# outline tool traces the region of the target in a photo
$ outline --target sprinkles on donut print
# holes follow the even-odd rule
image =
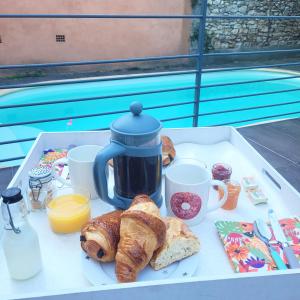
[[[186,220],[194,218],[199,212],[201,208],[202,204],[202,201],[200,197],[196,194],[188,192],[180,192],[173,194],[170,201],[171,209],[176,217]]]

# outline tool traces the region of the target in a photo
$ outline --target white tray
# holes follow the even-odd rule
[[[156,297],[171,299],[244,299],[300,299],[299,283],[300,277],[300,270],[289,270],[260,273],[237,274],[233,272],[218,236],[214,224],[215,220],[227,220],[252,221],[258,217],[267,218],[267,209],[271,207],[276,211],[279,218],[300,215],[300,194],[263,159],[245,140],[233,127],[218,127],[216,128],[198,128],[164,129],[163,134],[169,135],[176,144],[187,142],[197,143],[203,145],[199,159],[206,161],[209,167],[215,162],[226,162],[233,166],[232,178],[238,179],[248,175],[254,175],[269,198],[269,204],[264,206],[253,206],[243,193],[241,196],[237,209],[233,211],[225,211],[221,209],[209,214],[200,225],[192,228],[195,233],[200,237],[201,245],[199,260],[199,266],[194,277],[184,278],[137,282],[128,284],[113,284],[93,286],[85,279],[81,268],[79,234],[61,235],[54,234],[49,227],[45,212],[30,213],[29,220],[38,232],[39,236],[43,259],[43,271],[35,277],[26,281],[14,281],[9,278],[2,251],[0,251],[0,299],[30,299],[35,298],[84,300],[103,298],[107,299],[152,299]],[[70,145],[94,144],[105,145],[109,142],[110,131],[100,132],[41,133],[9,186],[26,186],[28,171],[37,164],[43,150],[48,148],[63,147]],[[92,200],[92,212],[94,216],[113,210],[111,206],[100,200]],[[165,214],[164,203],[161,210]]]

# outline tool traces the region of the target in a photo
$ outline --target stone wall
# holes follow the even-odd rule
[[[286,47],[297,47],[300,43],[300,21],[294,20],[290,21],[286,20],[212,20],[208,19],[206,29],[206,50],[233,49],[275,48]],[[280,16],[296,15],[300,15],[300,0],[252,0],[248,1],[242,0],[208,0],[208,15],[276,15]],[[193,22],[191,37],[191,47],[192,51],[196,51],[198,38],[197,27],[197,21]],[[202,0],[191,0],[194,14],[200,13]]]

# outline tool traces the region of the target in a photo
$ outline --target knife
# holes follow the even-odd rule
[[[298,260],[294,253],[292,246],[290,246],[284,234],[277,217],[273,209],[269,209],[269,220],[272,227],[275,239],[282,244],[283,250],[283,252],[287,259],[290,267],[291,269],[300,268],[300,265]]]
[[[257,237],[266,244],[271,255],[278,269],[281,270],[288,269],[286,265],[280,256],[270,243],[270,240],[272,236],[270,231],[269,229],[262,219],[257,219],[254,223],[254,232]]]

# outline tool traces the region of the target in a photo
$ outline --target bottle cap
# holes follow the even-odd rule
[[[23,197],[20,189],[16,187],[11,187],[13,188],[9,188],[3,191],[1,195],[3,200],[3,203],[8,204],[12,204],[17,202],[23,199]]]

